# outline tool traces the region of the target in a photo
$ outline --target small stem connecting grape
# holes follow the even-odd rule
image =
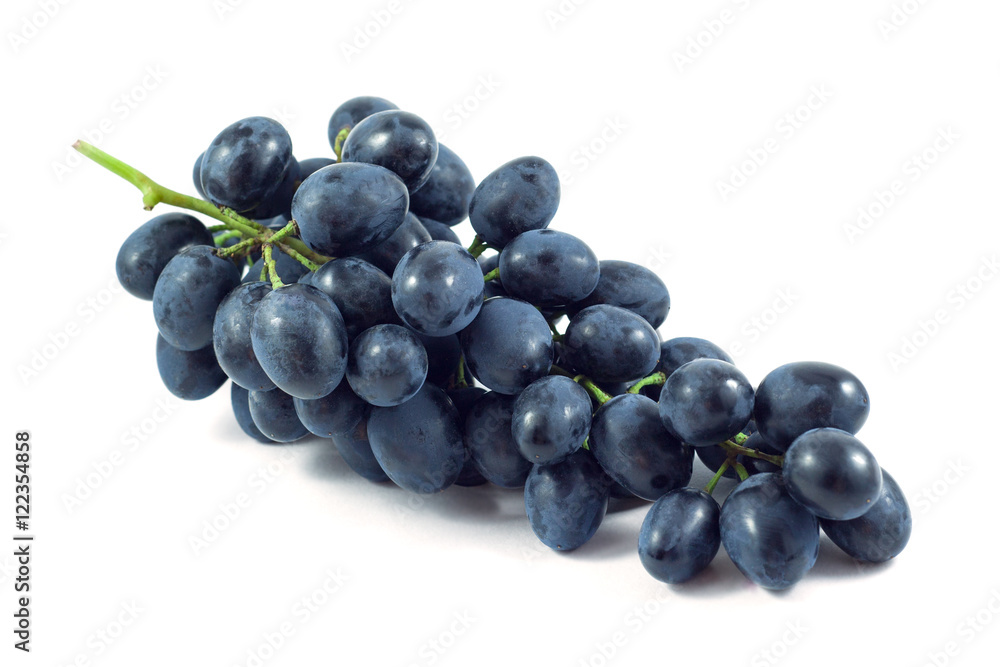
[[[332,259],[312,250],[299,239],[289,236],[296,228],[287,232],[277,241],[270,240],[283,230],[276,232],[254,221],[244,217],[227,207],[218,207],[208,201],[176,192],[157,183],[143,173],[85,141],[76,141],[72,147],[83,155],[134,185],[142,194],[144,209],[151,210],[160,203],[201,213],[224,224],[211,227],[209,231],[233,230],[238,232],[247,240],[253,239],[257,243],[270,242],[284,252],[314,271],[322,264]]]
[[[637,394],[646,386],[658,386],[662,385],[666,382],[667,376],[662,372],[656,372],[638,381],[628,389],[628,393]]]

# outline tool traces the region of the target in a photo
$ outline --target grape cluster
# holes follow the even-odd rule
[[[349,467],[367,479],[419,493],[437,493],[452,485],[523,488],[527,518],[540,541],[555,550],[573,550],[597,532],[612,497],[652,501],[637,541],[641,562],[655,578],[674,584],[688,580],[710,564],[721,546],[747,578],[765,588],[784,589],[802,578],[817,558],[821,528],[847,555],[876,563],[897,556],[908,540],[912,518],[900,487],[855,436],[869,415],[869,395],[859,379],[842,368],[818,362],[791,363],[771,371],[755,389],[722,348],[698,337],[661,340],[657,332],[671,309],[668,289],[652,271],[631,262],[600,260],[581,238],[549,228],[560,202],[560,181],[549,162],[534,156],[514,158],[477,183],[462,160],[437,140],[427,122],[379,97],[349,99],[333,113],[328,130],[333,156],[297,161],[286,129],[270,118],[249,117],[222,130],[195,162],[194,185],[203,199],[186,205],[224,222],[211,228],[184,212],[153,217],[127,238],[117,257],[117,274],[126,291],[152,302],[158,333],[156,356],[161,379],[172,393],[184,399],[203,399],[231,380],[232,409],[243,432],[262,443],[289,443],[311,434],[330,439]],[[717,474],[704,490],[689,487],[695,455]],[[721,506],[711,495],[723,475],[741,480]],[[468,218],[477,235],[469,248],[461,245],[453,227]]]

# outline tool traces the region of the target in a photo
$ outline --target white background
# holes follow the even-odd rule
[[[270,665],[623,665],[674,662],[730,665],[989,665],[1000,648],[1000,575],[996,571],[995,453],[997,400],[997,176],[1000,5],[983,0],[925,2],[881,0],[806,3],[789,0],[660,3],[631,1],[539,2],[472,3],[455,0],[328,2],[283,1],[51,2],[45,17],[41,0],[7,0],[3,10],[3,214],[0,229],[4,281],[2,440],[27,427],[33,433],[33,652],[13,651],[13,547],[0,547],[0,663],[43,665],[254,665],[253,652]],[[132,186],[70,154],[70,143],[84,137],[171,187],[190,192],[190,164],[220,129],[243,116],[270,115],[287,124],[299,158],[327,155],[326,120],[340,102],[360,94],[381,95],[428,119],[480,179],[501,163],[526,153],[544,156],[564,174],[562,206],[552,226],[583,237],[602,256],[651,265],[668,283],[674,302],[662,336],[696,335],[738,348],[737,361],[754,384],[780,363],[817,358],[848,367],[868,385],[874,410],[860,435],[908,494],[914,514],[913,540],[898,560],[880,567],[858,567],[824,539],[816,568],[789,593],[771,594],[744,581],[723,553],[697,581],[670,588],[647,576],[634,552],[643,506],[612,512],[592,542],[570,555],[549,553],[531,534],[519,492],[457,488],[427,499],[359,479],[318,438],[287,447],[267,447],[245,439],[230,415],[228,386],[200,404],[172,400],[157,378],[151,306],[117,290],[113,262],[122,240],[147,217]],[[12,445],[5,444],[0,469],[4,544],[13,530]],[[190,545],[242,493],[250,502],[206,548]],[[356,32],[391,9],[390,21],[365,43]],[[879,214],[851,238],[860,206]],[[897,179],[899,195],[882,211],[877,202]],[[753,173],[724,198],[735,169]],[[334,594],[321,592],[330,572],[342,581]],[[273,652],[264,637],[292,630]],[[745,161],[769,147],[773,150],[759,168]],[[300,598],[314,596],[324,602],[306,614]],[[940,318],[927,336],[920,323]]]

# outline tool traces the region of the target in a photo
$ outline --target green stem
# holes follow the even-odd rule
[[[224,224],[214,225],[207,228],[210,233],[216,233],[225,231],[230,230],[229,226]]]
[[[573,380],[583,386],[594,399],[601,405],[612,399],[612,396],[603,391],[603,390],[590,379],[583,375],[578,375],[572,378]]]
[[[499,278],[499,266],[488,273],[484,275],[484,282],[488,282],[495,279]]]
[[[245,239],[234,245],[227,248],[219,248],[216,253],[220,257],[224,257],[236,255],[247,251],[260,242],[255,238],[248,238],[250,239]]]
[[[221,246],[226,241],[232,238],[242,238],[242,234],[236,230],[229,230],[215,236],[214,239],[217,246]]]
[[[263,245],[263,253],[264,263],[268,273],[272,288],[276,290],[284,286],[284,284],[278,275],[276,268],[276,264],[273,258],[272,251],[273,246],[268,242]]]
[[[335,154],[338,162],[342,162],[342,152],[343,144],[346,140],[350,132],[350,127],[345,127],[337,134],[333,148]]]
[[[464,357],[461,357],[455,375],[455,382],[454,384],[455,388],[464,388],[469,387],[465,374],[465,364]]]
[[[638,394],[643,387],[653,385],[658,386],[664,384],[667,378],[664,372],[656,372],[638,381],[628,389],[628,392],[634,394]]]
[[[709,482],[708,482],[704,488],[705,492],[709,494],[713,493],[719,481],[723,476],[723,475],[730,465],[729,459],[726,459]]]
[[[218,207],[207,201],[171,190],[157,183],[143,173],[94,146],[84,141],[76,141],[72,147],[86,157],[132,184],[142,193],[143,206],[147,210],[152,210],[156,205],[161,203],[197,212],[223,223],[223,227],[213,226],[215,230],[226,229],[238,231],[245,237],[253,237],[262,243],[268,241],[276,232],[225,207]],[[313,251],[298,238],[286,238],[279,247],[286,246],[296,251],[298,255],[312,261],[314,265],[324,263],[330,259]]]
[[[468,249],[468,250],[474,257],[478,258],[484,251],[490,247],[488,243],[484,241],[477,233]]]
[[[321,265],[330,260],[330,258],[318,263],[314,262],[283,242],[280,242],[276,244],[281,251],[300,262],[302,264],[308,269],[313,272],[317,271]]]
[[[730,439],[720,444],[730,455],[734,456],[740,454],[750,457],[766,461],[780,467],[783,466],[783,456],[779,456],[767,454],[757,449],[748,448],[737,444]]]
[[[735,460],[733,460],[732,464],[740,480],[744,481],[749,478],[749,474],[746,468],[742,464]]]
[[[743,445],[749,437],[741,432],[732,437],[731,440],[737,445]]]

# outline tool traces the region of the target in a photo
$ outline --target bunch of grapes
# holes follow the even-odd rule
[[[523,488],[527,518],[540,541],[555,550],[576,550],[598,531],[611,497],[653,500],[637,540],[641,562],[656,579],[677,584],[698,575],[723,547],[741,572],[763,588],[784,589],[801,579],[817,559],[821,526],[833,542],[857,560],[879,562],[895,557],[908,541],[912,518],[900,487],[855,436],[869,414],[869,395],[858,378],[842,368],[819,362],[790,363],[769,373],[756,389],[721,348],[701,338],[660,339],[656,330],[666,319],[671,303],[666,285],[648,268],[624,261],[601,261],[579,237],[549,228],[561,198],[554,167],[539,157],[514,158],[477,184],[462,159],[437,141],[427,122],[379,97],[349,99],[334,112],[328,129],[333,156],[297,161],[286,129],[270,118],[250,117],[225,128],[195,162],[194,183],[201,199],[177,194],[86,143],[76,148],[140,188],[147,210],[162,202],[208,215],[221,223],[210,228],[186,212],[155,216],[126,239],[117,258],[117,277],[131,294],[151,301],[159,333],[155,355],[165,387],[182,399],[205,399],[229,380],[235,420],[246,434],[263,443],[290,443],[311,434],[330,439],[349,467],[373,482],[391,482],[413,493],[437,493],[453,485]],[[695,454],[716,474],[703,491],[689,486]],[[741,480],[721,506],[711,495],[723,475]],[[452,227],[468,218],[477,235],[469,249],[461,245]]]

